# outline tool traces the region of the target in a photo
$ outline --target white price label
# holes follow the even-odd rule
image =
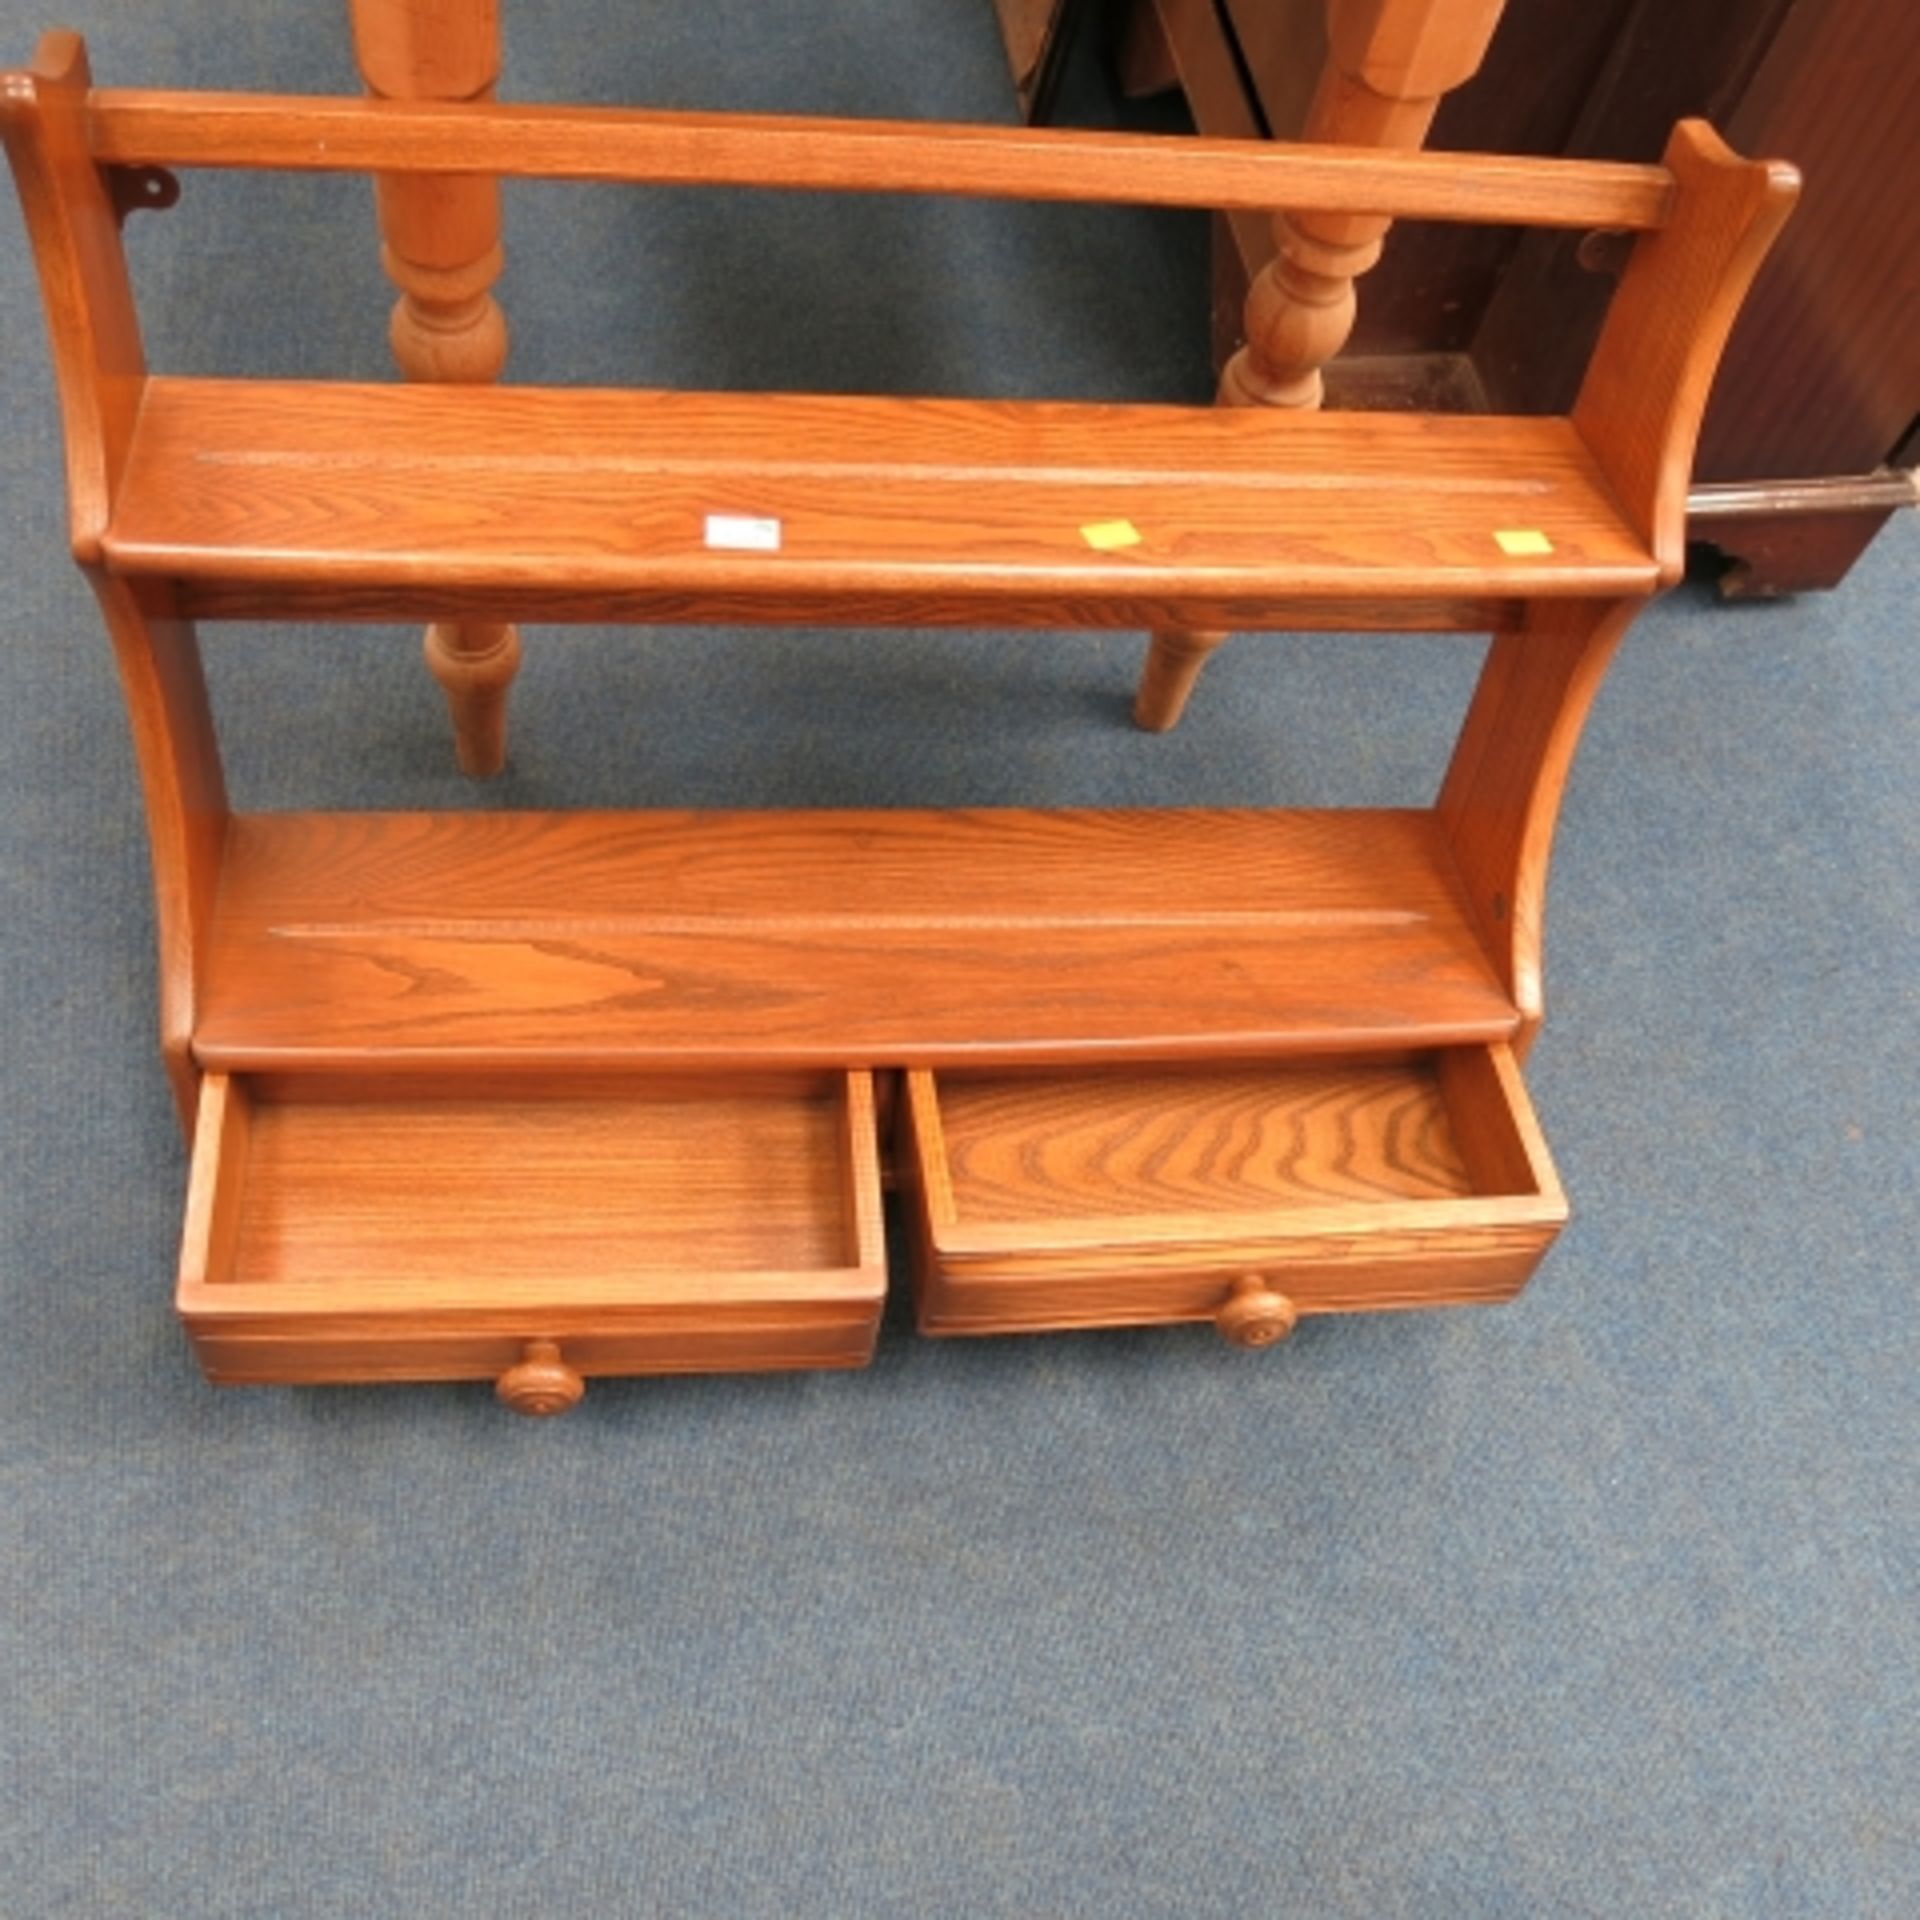
[[[710,549],[762,552],[779,552],[782,544],[782,528],[779,519],[712,512],[705,517],[705,546]]]

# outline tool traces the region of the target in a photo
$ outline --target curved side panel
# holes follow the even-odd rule
[[[90,78],[85,47],[78,35],[62,30],[45,35],[28,70],[0,75],[0,129],[17,182],[42,289],[65,438],[73,551],[84,566],[97,563],[113,495],[139,410],[146,368],[117,217],[102,174],[91,153],[87,115]]]
[[[1515,1050],[1524,1052],[1544,1015],[1542,956],[1547,872],[1561,799],[1586,715],[1615,649],[1644,601],[1534,602],[1521,629],[1495,637],[1435,807],[1489,952],[1522,1017]]]
[[[183,1125],[191,1139],[199,1082],[191,1047],[207,938],[226,832],[229,806],[194,628],[175,613],[171,589],[160,583],[133,584],[86,567],[109,631],[130,720],[148,822],[158,944],[160,1020],[163,1055]]]
[[[1612,484],[1631,523],[1651,544],[1665,584],[1677,581],[1684,567],[1686,501],[1702,417],[1720,357],[1750,285],[1798,195],[1799,175],[1789,164],[1739,159],[1705,121],[1687,120],[1675,129],[1663,158],[1677,185],[1673,213],[1667,226],[1638,238],[1584,378],[1571,418]]]

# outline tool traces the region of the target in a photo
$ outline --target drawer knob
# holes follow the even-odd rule
[[[1243,1348],[1266,1347],[1285,1339],[1293,1330],[1299,1315],[1292,1301],[1271,1289],[1259,1275],[1245,1275],[1235,1281],[1226,1301],[1218,1309],[1214,1317],[1218,1330],[1230,1343]]]
[[[551,1417],[567,1412],[581,1400],[586,1388],[580,1375],[561,1358],[558,1343],[545,1338],[527,1341],[520,1361],[502,1373],[495,1386],[498,1398],[515,1412],[532,1417]]]

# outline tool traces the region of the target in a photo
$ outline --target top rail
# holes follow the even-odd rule
[[[1654,229],[1666,224],[1673,177],[1660,166],[1362,149],[1074,130],[490,103],[396,103],[340,98],[100,89],[88,96],[93,158],[108,164],[489,175],[930,194],[1231,209],[1372,213],[1407,218],[1578,228]]]

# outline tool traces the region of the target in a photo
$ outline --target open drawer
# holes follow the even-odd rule
[[[486,1378],[522,1413],[564,1412],[590,1375],[855,1366],[871,1358],[886,1280],[871,1076],[857,1072],[698,1084],[567,1076],[488,1080],[208,1074],[202,1090],[177,1301],[201,1364],[213,1381],[295,1383]]]
[[[1236,1345],[1265,1345],[1289,1333],[1298,1314],[1497,1301],[1518,1292],[1566,1219],[1566,1205],[1509,1048],[1492,1044],[1405,1055],[1197,1068],[981,1074],[915,1071],[908,1076],[908,1179],[917,1213],[919,1322],[926,1333],[978,1333],[1210,1320]]]

